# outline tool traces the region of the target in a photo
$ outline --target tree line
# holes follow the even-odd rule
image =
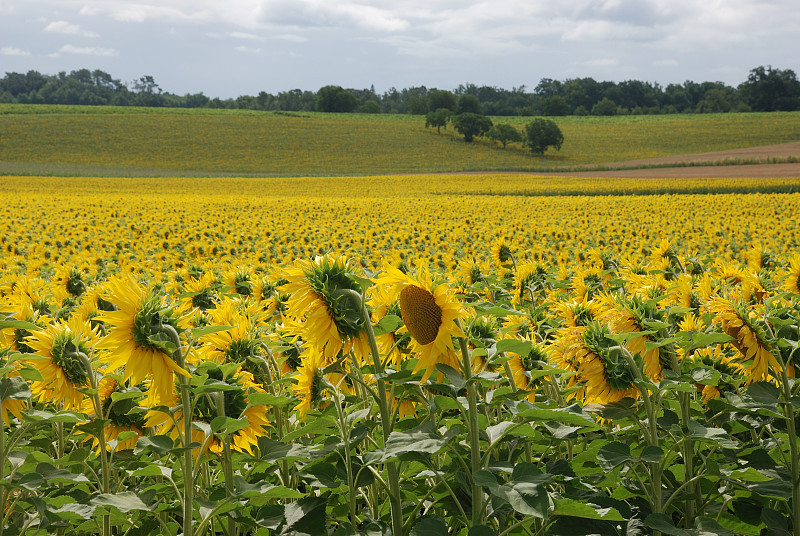
[[[380,95],[374,88],[355,89],[329,85],[314,91],[295,89],[274,94],[263,91],[255,95],[243,95],[233,99],[211,98],[201,93],[178,95],[162,90],[151,75],[146,75],[130,83],[125,83],[100,70],[82,69],[50,76],[33,70],[26,73],[7,73],[0,81],[0,103],[62,104],[245,109],[266,111],[392,113],[425,115],[466,97],[476,106],[474,113],[497,116],[545,116],[736,112],[751,111],[800,111],[800,82],[793,70],[760,66],[751,70],[746,80],[734,87],[718,82],[686,82],[663,87],[657,83],[630,80],[619,82],[597,81],[592,78],[575,78],[562,81],[544,78],[530,91],[524,86],[508,89],[466,83],[450,91],[420,86],[399,90],[393,87]]]

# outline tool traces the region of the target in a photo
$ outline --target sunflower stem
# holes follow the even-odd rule
[[[373,360],[373,366],[378,377],[377,381],[378,389],[378,401],[384,445],[388,439],[393,427],[391,405],[389,399],[390,395],[386,388],[385,382],[382,378],[384,369],[371,321],[370,314],[363,295],[354,290],[344,289],[339,292],[345,293],[360,304],[361,313],[363,322],[362,328],[367,336]],[[390,510],[393,536],[404,536],[402,505],[400,491],[400,482],[397,462],[388,461],[386,465],[389,490]]]
[[[192,521],[193,513],[194,462],[191,448],[192,428],[192,410],[189,380],[185,375],[179,373],[180,392],[184,426],[183,433],[183,492],[184,496],[183,507],[183,536],[193,536],[194,528]],[[174,327],[169,324],[163,323],[158,327],[168,336],[175,347],[173,357],[179,367],[185,370],[185,360],[179,335]]]
[[[462,359],[463,376],[467,383],[467,389],[468,409],[467,422],[470,439],[470,454],[472,478],[472,526],[481,525],[483,507],[480,487],[475,484],[474,476],[481,468],[480,443],[477,403],[477,385],[474,381],[470,381],[472,374],[471,362],[466,338],[458,337]],[[456,319],[456,325],[461,329],[460,322]]]
[[[223,438],[223,455],[222,462],[225,481],[226,497],[230,498],[234,494],[232,455],[230,447],[230,435],[226,433]],[[223,392],[215,393],[217,414],[220,417],[226,417],[225,401]],[[235,536],[236,532],[235,520],[231,516],[227,516],[228,535]]]
[[[782,408],[786,419],[789,442],[792,482],[792,525],[793,533],[797,534],[800,527],[800,455],[798,452],[798,442],[796,429],[794,408],[790,400],[792,395],[792,388],[787,369],[788,363],[783,360],[779,352],[773,352],[780,365],[782,397]]]
[[[650,446],[658,446],[659,442],[656,418],[656,411],[649,390],[644,386],[645,380],[641,371],[629,351],[620,345],[621,352],[628,364],[631,372],[636,379],[636,384],[642,395],[647,415],[648,423],[648,430],[649,434],[647,440]],[[651,480],[652,500],[651,508],[653,513],[662,513],[662,476],[660,462],[649,462]],[[654,531],[654,536],[659,536],[661,531]]]
[[[99,384],[96,377],[94,369],[88,356],[84,352],[76,351],[74,353],[80,360],[84,366],[93,391],[92,399],[95,411],[96,418],[102,422],[104,418],[99,392]],[[110,479],[108,457],[105,435],[105,430],[101,429],[97,435],[100,448],[101,474],[101,480],[102,492],[107,495],[110,491]],[[110,515],[103,515],[103,536],[110,536],[111,532]]]

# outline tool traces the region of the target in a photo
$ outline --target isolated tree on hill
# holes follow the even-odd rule
[[[464,136],[464,140],[468,143],[472,142],[475,136],[480,136],[487,133],[493,125],[491,119],[481,114],[469,113],[457,114],[453,119],[453,125],[456,130]]]
[[[537,118],[525,126],[525,136],[524,145],[530,148],[533,153],[543,156],[548,147],[554,147],[559,151],[564,141],[563,135],[557,124],[551,120],[541,118]]]
[[[323,87],[317,92],[316,103],[316,110],[322,112],[352,112],[356,107],[358,103],[356,97],[350,92],[339,86],[328,85]]]
[[[507,142],[518,142],[522,141],[522,134],[514,127],[508,124],[499,124],[491,127],[487,133],[487,137],[496,142],[500,142],[505,150]]]
[[[445,127],[446,128],[447,123],[452,115],[452,113],[449,109],[443,108],[427,113],[425,127],[437,127],[437,133],[440,133],[440,128]]]

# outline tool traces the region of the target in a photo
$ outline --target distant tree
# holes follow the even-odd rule
[[[564,138],[560,129],[554,121],[547,119],[537,118],[525,126],[525,136],[524,145],[530,148],[533,153],[543,156],[548,147],[554,147],[559,151],[563,143]]]
[[[487,133],[487,137],[496,142],[500,142],[505,150],[507,142],[518,142],[522,141],[522,133],[510,124],[498,124],[491,127]]]
[[[477,96],[470,94],[464,94],[458,97],[457,106],[457,113],[461,114],[464,113],[470,113],[481,114],[481,104]]]
[[[422,115],[426,114],[428,110],[428,106],[427,99],[421,96],[414,96],[409,98],[408,105],[409,113],[413,115]]]
[[[379,103],[375,100],[368,100],[358,108],[358,112],[360,113],[377,114],[381,113],[381,107]]]
[[[353,111],[357,105],[357,99],[353,94],[339,86],[330,85],[322,87],[317,93],[316,102],[316,110],[322,112],[341,112],[348,113]]]
[[[562,116],[569,115],[570,111],[570,107],[566,100],[561,95],[555,95],[544,98],[542,102],[542,110],[544,115],[549,116]]]
[[[464,136],[464,140],[468,143],[472,142],[475,136],[480,136],[487,133],[493,125],[491,119],[481,114],[469,113],[457,114],[453,119],[453,125],[456,130]]]
[[[707,91],[703,100],[698,104],[697,111],[701,113],[718,113],[729,112],[732,107],[729,96],[723,89],[712,89]]]
[[[607,97],[605,97],[602,99],[592,107],[591,115],[605,116],[609,116],[616,115],[617,111],[617,105],[614,101]]]
[[[446,108],[440,108],[440,109],[430,112],[426,115],[426,122],[425,127],[437,127],[437,133],[440,133],[441,128],[446,126],[452,115],[452,111]]]
[[[443,108],[448,109],[455,113],[457,109],[457,101],[456,97],[452,92],[444,90],[432,89],[427,93],[428,103],[428,110],[432,110],[434,111]]]
[[[773,69],[770,65],[766,67],[760,66],[751,70],[747,81],[738,86],[744,101],[751,106],[752,111],[789,111],[800,110],[800,84],[794,71],[788,70]]]

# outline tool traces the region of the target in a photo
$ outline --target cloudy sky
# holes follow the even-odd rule
[[[761,64],[800,72],[800,2],[794,0],[133,0],[0,0],[0,73],[35,70],[48,75],[82,68],[99,69],[128,84],[144,75],[151,75],[163,90],[178,94],[202,92],[208,96],[225,98],[301,88],[315,91],[328,83],[356,89],[374,86],[377,93],[414,86],[452,90],[464,82],[510,89],[524,85],[531,89],[543,78],[562,80],[579,77],[618,81],[634,79],[659,83],[721,81],[734,86],[746,80],[749,70]]]

